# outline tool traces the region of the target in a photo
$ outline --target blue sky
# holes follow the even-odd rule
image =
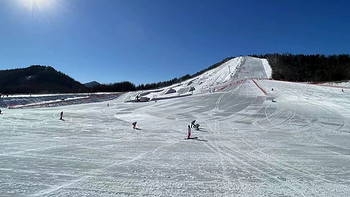
[[[22,68],[32,65],[49,65],[83,83],[95,80],[104,83],[130,81],[136,84],[158,82],[189,74],[193,74],[229,56],[272,53],[335,54],[350,53],[350,1],[324,0],[223,0],[31,0],[0,0],[0,69]]]

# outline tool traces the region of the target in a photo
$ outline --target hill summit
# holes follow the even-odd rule
[[[0,70],[0,93],[8,94],[11,93],[49,93],[72,92],[79,92],[83,91],[87,88],[77,81],[63,73],[56,70],[50,66],[46,66],[34,65],[27,68],[14,69],[8,70]]]

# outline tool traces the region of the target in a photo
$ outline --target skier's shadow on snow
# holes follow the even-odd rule
[[[135,130],[141,130],[143,129],[138,128],[135,128]]]
[[[201,139],[200,139],[197,137],[193,137],[189,138],[184,138],[187,140],[194,140],[198,141],[207,142],[207,140]]]
[[[207,140],[197,138],[196,140],[195,138],[195,140],[203,142],[207,142]]]

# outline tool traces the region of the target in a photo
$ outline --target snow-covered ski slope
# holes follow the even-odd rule
[[[350,93],[348,89],[329,87],[300,83],[293,83],[262,79],[269,78],[265,68],[256,66],[262,71],[261,75],[241,74],[246,70],[237,71],[232,75],[244,77],[225,81],[227,76],[215,77],[209,82],[197,80],[192,82],[197,85],[195,90],[200,90],[203,83],[209,86],[206,91],[204,84],[201,91],[188,96],[151,102],[124,102],[135,93],[124,94],[112,101],[97,103],[35,109],[3,109],[3,113],[0,117],[0,196],[328,196],[348,196],[350,192]],[[200,131],[192,130],[192,136],[198,139],[187,140],[187,127],[194,118],[200,125]],[[222,70],[218,68],[211,73],[211,77],[220,71],[229,73],[227,69]],[[58,121],[60,111],[64,111],[64,121]],[[131,123],[137,120],[137,129],[132,129]],[[246,69],[255,66],[247,64],[249,57],[245,63]],[[224,83],[216,85],[215,78]]]
[[[257,78],[264,79],[271,78],[272,72],[271,68],[268,63],[266,59],[262,59],[251,57],[238,57],[230,60],[225,63],[194,78],[190,79],[178,84],[175,84],[169,87],[154,91],[149,91],[137,92],[126,98],[129,100],[134,100],[137,95],[153,100],[172,98],[182,96],[186,96],[194,94],[216,91],[233,83],[238,82],[245,79]]]
[[[350,88],[350,81],[343,81],[341,82],[331,82],[321,83],[320,85],[328,86],[337,87],[346,88]]]

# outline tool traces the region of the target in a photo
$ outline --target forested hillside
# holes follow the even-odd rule
[[[350,58],[349,54],[339,55],[334,55],[328,56],[316,54],[317,55],[304,55],[300,54],[296,55],[290,54],[267,54],[265,55],[256,56],[256,57],[265,58],[267,59],[273,71],[272,78],[278,80],[296,81],[303,82],[324,82],[333,81],[350,80]]]
[[[85,86],[66,75],[60,72],[49,66],[40,66],[37,65],[26,68],[7,70],[0,70],[0,93],[6,94],[21,93],[60,93],[79,92],[83,92],[87,90]]]

